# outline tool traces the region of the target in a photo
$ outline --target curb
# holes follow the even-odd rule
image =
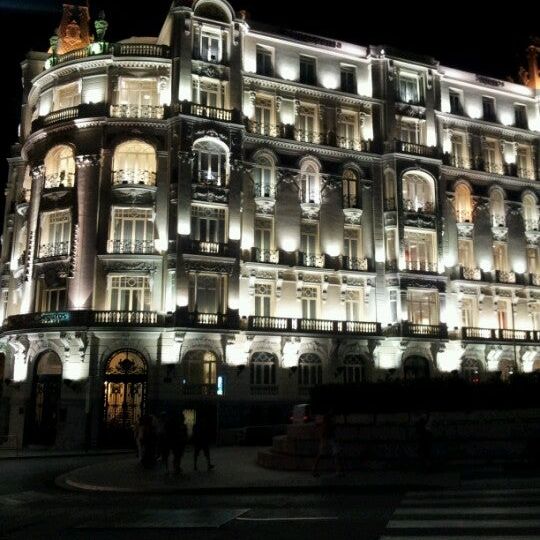
[[[102,457],[119,455],[130,454],[134,452],[130,450],[123,450],[107,452],[78,452],[62,454],[53,454],[55,453],[47,454],[48,453],[33,455],[26,455],[22,454],[17,456],[2,456],[0,448],[0,461],[28,459],[47,459],[45,458],[53,459],[79,457]]]

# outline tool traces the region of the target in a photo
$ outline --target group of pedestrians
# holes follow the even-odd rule
[[[182,473],[181,463],[188,443],[188,431],[185,421],[184,415],[173,412],[163,412],[157,420],[153,415],[146,415],[142,417],[135,429],[135,437],[139,460],[142,466],[149,469],[154,467],[159,458],[164,465],[166,473]],[[193,469],[198,471],[198,458],[202,450],[206,459],[208,471],[215,467],[211,462],[210,455],[210,445],[212,438],[211,427],[206,414],[200,413],[196,417],[196,421],[193,427],[191,441],[193,445],[194,455]]]

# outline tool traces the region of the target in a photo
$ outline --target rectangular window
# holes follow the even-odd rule
[[[273,51],[267,47],[257,46],[256,53],[256,70],[257,74],[270,77],[274,75],[273,64]]]
[[[270,283],[255,283],[255,316],[272,317],[272,299],[274,295],[273,292],[273,285]]]
[[[362,289],[354,288],[356,289],[348,289],[345,294],[345,316],[347,321],[363,321],[363,298]]]
[[[316,111],[318,110],[313,106],[300,106],[298,112],[296,119],[296,139],[303,142],[316,143],[318,142],[318,127]]]
[[[498,148],[498,141],[492,140],[486,140],[484,146],[484,168],[486,172],[497,174],[502,174],[502,166],[500,160],[500,156]]]
[[[468,157],[466,150],[465,135],[460,133],[454,133],[451,140],[452,152],[453,166],[461,168],[469,168]]]
[[[399,123],[400,129],[400,140],[404,142],[415,144],[421,144],[421,127],[419,122],[413,121],[407,121],[402,119]]]
[[[463,115],[462,97],[460,91],[450,89],[449,94],[450,110],[451,114],[459,115]]]
[[[53,111],[78,106],[81,102],[81,90],[80,81],[75,82],[56,87],[53,89]]]
[[[59,256],[63,256],[69,254],[71,234],[71,214],[69,210],[63,210],[59,211],[43,213],[41,217],[41,224],[39,254],[40,258]]]
[[[153,213],[153,209],[128,207],[130,208],[112,208],[112,214],[111,231],[109,243],[109,253],[152,253],[154,250]]]
[[[318,319],[318,287],[303,287],[301,292],[302,312],[302,319]]]
[[[357,117],[355,113],[347,113],[343,112],[338,115],[338,143],[340,147],[352,150],[359,150],[359,139]]]
[[[532,162],[530,148],[527,146],[520,145],[517,149],[516,156],[516,161],[517,173],[520,178],[533,179],[535,178],[534,171],[531,162]]]
[[[304,84],[311,85],[317,85],[316,64],[316,59],[312,57],[300,56],[300,82]]]
[[[515,123],[515,127],[523,129],[529,129],[528,125],[528,121],[527,110],[526,106],[521,104],[514,104]]]
[[[495,270],[502,272],[508,272],[508,263],[507,244],[503,242],[495,242],[493,245],[493,258]]]
[[[420,104],[419,78],[415,75],[400,74],[399,79],[399,93],[398,97],[401,102],[405,103]]]
[[[413,271],[422,271],[435,272],[438,270],[436,262],[436,237],[434,232],[419,232],[415,230],[405,229],[404,238],[404,249],[406,269]]]
[[[346,227],[344,230],[344,248],[343,252],[344,256],[348,258],[350,262],[358,261],[361,257],[362,252],[361,229],[357,227]]]
[[[44,312],[48,312],[61,311],[66,309],[67,304],[66,300],[67,300],[66,288],[64,287],[44,288],[41,292],[41,304],[39,307],[39,311]]]
[[[390,323],[394,323],[398,322],[398,292],[395,288],[389,291],[389,297],[390,319]]]
[[[118,106],[114,110],[117,116],[151,118],[156,116],[156,109],[159,105],[159,100],[158,83],[156,79],[145,79],[127,78],[121,77],[119,83]]]
[[[276,262],[273,251],[273,220],[264,218],[256,218],[255,222],[254,239],[254,245],[257,250],[257,260],[260,262]]]
[[[191,236],[193,240],[204,243],[225,243],[225,230],[226,226],[225,217],[225,209],[209,207],[205,206],[193,205],[191,213]]]
[[[318,177],[318,173],[311,169],[309,169],[302,173],[301,178],[301,202],[315,204],[319,203],[320,197],[319,184]]]
[[[219,83],[217,83],[206,81],[199,81],[198,88],[198,96],[197,103],[204,106],[216,108],[221,106],[221,87]]]
[[[257,97],[255,104],[255,132],[259,134],[270,136],[276,136],[277,134],[274,123],[273,104],[273,98]]]
[[[437,291],[415,291],[407,291],[408,311],[408,319],[410,323],[422,325],[439,325],[439,296]]]
[[[473,241],[468,239],[458,239],[458,261],[460,266],[464,268],[475,268],[475,265],[473,249]]]
[[[302,223],[301,228],[301,251],[307,256],[314,256],[318,254],[318,226],[315,224],[306,223]]]
[[[476,297],[472,296],[466,296],[462,299],[461,306],[461,319],[462,327],[478,327],[477,318],[478,310],[477,301]]]
[[[113,311],[149,311],[151,307],[151,295],[150,282],[148,276],[128,275],[123,275],[119,276],[109,276],[109,309]]]
[[[496,114],[495,99],[491,97],[486,96],[482,96],[483,121],[484,120],[493,122],[496,121]]]
[[[341,66],[341,91],[348,93],[357,93],[357,83],[356,68],[351,66]]]
[[[513,329],[512,316],[512,307],[510,299],[505,299],[499,298],[497,304],[497,314],[498,326],[500,330],[507,329]]]
[[[222,54],[221,34],[202,30],[200,40],[200,59],[210,62],[220,62]]]
[[[189,311],[193,312],[211,314],[217,314],[222,313],[225,305],[225,294],[224,277],[217,275],[207,274],[189,273]]]

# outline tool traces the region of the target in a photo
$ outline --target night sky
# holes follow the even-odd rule
[[[424,3],[408,1],[399,2],[355,2],[351,0],[333,0],[325,10],[314,6],[321,4],[302,0],[230,0],[235,9],[246,9],[253,20],[330,37],[363,45],[384,44],[435,57],[443,64],[499,78],[516,77],[519,66],[525,63],[525,50],[532,35],[540,35],[540,2],[516,2],[497,6],[491,2],[452,1]],[[4,185],[7,169],[4,158],[8,156],[10,146],[16,139],[20,100],[20,62],[28,50],[47,50],[49,37],[60,20],[62,0],[0,0],[0,19],[3,23],[0,38],[3,65],[2,76],[4,83],[3,122],[0,139],[0,182]],[[108,40],[112,41],[136,35],[145,36],[158,34],[171,2],[170,0],[153,0],[136,2],[132,0],[89,0],[93,17],[103,8],[109,21]]]

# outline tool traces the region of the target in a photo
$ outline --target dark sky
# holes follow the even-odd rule
[[[499,78],[516,75],[519,65],[525,62],[525,50],[531,36],[540,34],[540,2],[515,2],[498,6],[494,2],[453,0],[437,3],[403,2],[355,2],[351,0],[335,0],[326,3],[326,9],[316,7],[322,3],[303,0],[231,0],[234,9],[247,9],[252,19],[361,44],[384,44],[435,57],[444,64]],[[0,34],[2,57],[2,76],[4,83],[0,154],[0,183],[5,184],[6,169],[4,157],[8,156],[10,146],[16,139],[20,99],[20,63],[28,49],[45,50],[48,46],[48,39],[59,22],[62,0],[0,0],[0,18],[3,30]],[[104,8],[110,24],[107,39],[112,41],[133,35],[157,35],[170,5],[170,0],[151,0],[147,2],[130,0],[90,0],[92,15]]]

